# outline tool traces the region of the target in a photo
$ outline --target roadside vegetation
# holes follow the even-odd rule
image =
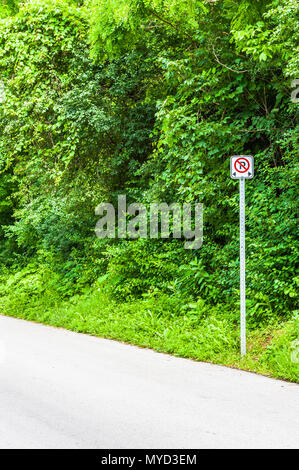
[[[298,246],[298,106],[294,80],[298,79],[298,2],[294,0],[219,0],[215,1],[153,0],[28,1],[20,3],[10,0],[0,5],[0,75],[5,91],[5,100],[0,107],[0,313],[123,341],[185,357],[238,367],[299,383]],[[94,232],[96,222],[95,207],[102,202],[116,203],[119,194],[126,194],[128,202],[204,203],[204,240],[200,250],[186,250],[182,239],[98,239]],[[248,355],[241,360],[239,352],[239,291],[238,184],[229,178],[229,157],[235,154],[252,154],[255,159],[255,178],[246,184]]]

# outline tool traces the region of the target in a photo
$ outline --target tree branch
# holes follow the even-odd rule
[[[229,70],[236,73],[244,73],[250,71],[248,70],[237,70],[233,69],[226,65],[221,62],[218,57],[215,51],[214,45],[211,42],[212,50],[213,54],[218,64],[219,64]]]
[[[167,24],[173,28],[178,32],[188,37],[191,41],[193,45],[197,48],[197,46],[194,40],[190,34],[183,30],[181,30],[174,24],[162,17],[155,11],[150,9],[149,12],[158,19],[166,24]]]

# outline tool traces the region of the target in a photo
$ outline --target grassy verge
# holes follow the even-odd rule
[[[179,356],[229,366],[299,383],[299,316],[285,322],[278,322],[248,332],[248,354],[241,360],[239,352],[239,328],[233,319],[216,310],[203,308],[202,313],[187,310],[183,315],[182,310],[177,308],[177,300],[164,295],[125,303],[117,302],[96,290],[85,295],[74,297],[65,302],[55,301],[45,296],[10,295],[1,299],[0,306],[3,314],[64,328],[75,331],[117,340]]]

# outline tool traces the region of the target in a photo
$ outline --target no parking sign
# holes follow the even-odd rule
[[[237,156],[232,156],[230,160],[230,174],[231,178],[236,179],[244,178],[249,179],[253,178],[254,176],[254,160],[253,156],[249,155],[235,155]]]
[[[241,338],[241,354],[243,357],[246,353],[246,293],[245,270],[245,179],[252,179],[254,176],[254,158],[250,155],[235,155],[230,158],[230,175],[232,179],[239,179],[240,203],[240,316]]]

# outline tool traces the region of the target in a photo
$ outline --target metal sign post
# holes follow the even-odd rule
[[[240,313],[241,335],[241,354],[242,356],[246,354],[246,294],[245,271],[245,179],[240,177],[239,183],[240,205]]]
[[[246,156],[241,155],[237,156],[232,156],[230,160],[230,174],[232,179],[239,179],[240,210],[240,315],[241,337],[241,354],[243,357],[246,353],[246,293],[245,270],[245,179],[251,179],[254,175],[254,160],[252,156]]]

